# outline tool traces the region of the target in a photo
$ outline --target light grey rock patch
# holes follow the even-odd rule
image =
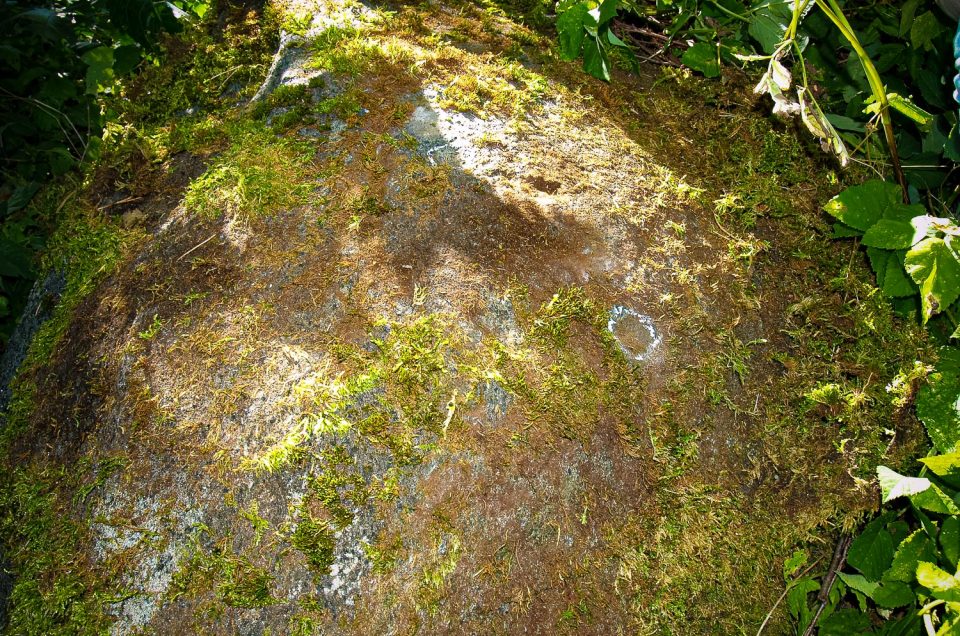
[[[478,175],[493,173],[502,162],[501,153],[490,150],[481,142],[501,137],[506,131],[506,122],[496,117],[482,118],[471,113],[464,113],[444,110],[438,103],[444,87],[431,86],[424,89],[421,94],[411,97],[416,107],[403,130],[419,142],[418,150],[431,164],[446,163]]]
[[[117,619],[111,627],[111,634],[129,634],[148,625],[163,603],[163,599],[188,549],[189,534],[194,526],[202,521],[203,513],[199,508],[191,507],[176,510],[174,514],[165,514],[163,501],[153,496],[126,496],[118,475],[108,479],[103,488],[104,496],[94,508],[94,518],[99,520],[89,525],[94,538],[93,551],[96,559],[101,563],[117,552],[135,552],[138,567],[126,573],[124,583],[131,593],[129,597],[106,607]],[[111,524],[110,517],[128,509],[132,510],[131,523]],[[150,540],[162,536],[167,540],[160,542]]]

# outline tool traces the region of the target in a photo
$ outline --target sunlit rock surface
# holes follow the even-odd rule
[[[305,34],[287,36],[254,102],[267,104],[265,121],[276,122],[296,105],[269,105],[281,87],[310,87],[299,99],[315,108],[345,94],[359,101],[355,112],[326,112],[272,133],[308,145],[302,204],[243,214],[225,204],[206,217],[182,201],[149,207],[149,229],[82,304],[50,364],[36,372],[35,435],[18,446],[21,456],[79,466],[87,488],[70,509],[87,526],[90,569],[115,595],[102,602],[115,634],[753,633],[782,590],[781,560],[822,526],[873,505],[862,477],[914,430],[912,422],[878,421],[852,406],[815,404],[803,396],[821,383],[836,382],[893,408],[881,389],[898,368],[912,364],[918,344],[908,332],[892,338],[891,317],[861,271],[837,275],[850,257],[831,251],[816,206],[826,193],[829,167],[805,156],[789,132],[775,131],[740,96],[652,71],[608,89],[546,53],[551,43],[506,17],[467,6],[377,7],[291,4],[311,17]],[[213,197],[196,183],[232,155],[197,152],[169,168],[192,191]],[[354,76],[317,63],[338,52],[365,60]],[[336,32],[350,33],[331,49],[315,42]],[[768,633],[788,633],[788,621],[777,613]],[[835,333],[823,321],[845,311]],[[703,110],[706,93],[720,105]]]

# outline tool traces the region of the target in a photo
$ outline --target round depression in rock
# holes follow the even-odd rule
[[[661,342],[661,336],[657,331],[651,318],[628,307],[620,305],[614,305],[609,312],[608,328],[628,358],[640,362],[644,361],[649,359]]]

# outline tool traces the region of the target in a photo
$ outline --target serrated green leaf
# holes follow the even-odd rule
[[[931,237],[921,241],[907,252],[905,259],[905,267],[910,276],[920,287],[924,322],[960,297],[960,257],[955,250],[950,237],[945,238]]]
[[[920,584],[929,589],[934,597],[952,603],[960,603],[960,580],[946,572],[933,563],[927,562],[921,562],[917,569],[917,579]]]
[[[894,608],[907,606],[915,603],[916,597],[910,586],[905,583],[898,581],[888,581],[883,583],[876,589],[872,598],[879,606],[887,608]]]
[[[559,36],[561,58],[565,61],[572,61],[580,57],[585,35],[584,22],[590,19],[588,15],[589,9],[585,2],[579,2],[566,10],[557,17],[556,26]]]
[[[891,567],[883,576],[883,580],[895,580],[910,583],[915,580],[916,570],[920,561],[936,561],[936,544],[919,528],[914,532],[897,547]]]
[[[787,608],[792,617],[799,623],[804,624],[809,620],[811,613],[807,603],[807,597],[809,593],[819,591],[820,587],[820,583],[808,577],[803,577],[790,588],[787,597]]]
[[[928,376],[927,381],[918,392],[916,402],[917,417],[922,421],[933,444],[938,452],[948,454],[956,450],[960,451],[960,349],[953,347],[942,347],[939,352],[940,359],[935,372]]]
[[[863,231],[851,227],[841,222],[837,222],[833,224],[833,230],[834,230],[832,238],[844,238],[859,237],[863,235]]]
[[[609,69],[609,60],[606,52],[599,37],[588,34],[584,42],[583,53],[583,68],[586,73],[598,79],[609,82],[610,78]]]
[[[927,233],[926,227],[915,227],[914,223],[896,220],[880,219],[866,231],[863,237],[863,244],[872,247],[893,250],[910,248],[925,237]]]
[[[868,597],[872,598],[874,593],[880,584],[877,582],[867,580],[863,575],[840,572],[837,574],[847,586],[864,594]]]
[[[889,512],[875,519],[866,526],[858,537],[852,542],[848,551],[847,562],[865,576],[868,580],[879,581],[882,575],[891,565],[894,554],[894,544],[893,539],[885,527],[892,516]]]
[[[614,18],[617,14],[619,0],[603,0],[599,8],[598,26],[602,26]]]
[[[685,65],[709,78],[718,77],[720,73],[720,68],[717,59],[717,54],[716,47],[710,44],[703,42],[698,42],[684,52],[681,58],[681,62]]]
[[[930,538],[936,539],[939,534],[939,529],[937,523],[931,519],[924,511],[915,507],[913,509],[913,513],[921,523],[921,527]]]
[[[918,5],[920,4],[920,0],[908,0],[904,4],[901,10],[901,15],[898,34],[901,38],[909,33],[913,23]]]
[[[960,132],[957,125],[953,125],[944,143],[943,150],[944,156],[954,162],[960,162]]]
[[[902,496],[911,496],[928,490],[932,485],[928,479],[924,478],[910,477],[902,475],[882,465],[877,467],[877,474],[882,493],[884,504],[892,500]]]
[[[930,488],[918,494],[910,496],[911,502],[919,508],[940,514],[960,514],[960,509],[938,486],[931,484]]]
[[[867,253],[872,266],[877,277],[877,285],[887,297],[894,298],[910,297],[918,292],[917,286],[907,274],[903,266],[903,261],[906,251],[904,250],[892,251],[867,247]]]
[[[960,517],[952,516],[947,518],[943,521],[938,539],[942,554],[952,568],[956,570],[960,561]]]
[[[885,620],[883,624],[873,633],[877,636],[915,636],[920,633],[920,628],[922,620],[916,612],[908,612],[903,616],[897,620],[891,619]]]
[[[760,43],[762,49],[768,54],[772,54],[783,38],[790,21],[791,10],[786,2],[778,1],[759,0],[752,5],[752,18],[748,27],[748,33]]]
[[[908,205],[898,202],[897,204],[886,209],[883,213],[882,219],[912,222],[920,217],[933,218],[926,215],[926,210],[921,204],[912,204]],[[925,219],[922,223],[929,225]]]
[[[914,19],[910,31],[910,35],[911,43],[916,50],[924,49],[929,51],[933,50],[933,42],[942,31],[939,20],[933,12],[927,11]]]
[[[807,553],[801,550],[796,550],[790,557],[786,559],[783,565],[783,572],[784,580],[788,580],[794,574],[807,562],[808,557]]]
[[[831,199],[824,207],[827,212],[848,226],[866,232],[892,208],[903,206],[899,187],[894,184],[879,180],[871,180],[859,185],[850,187]]]
[[[91,50],[84,54],[81,59],[88,65],[86,77],[86,94],[96,95],[112,85],[114,78],[113,66],[114,60],[113,50],[105,45]]]
[[[844,608],[835,611],[818,623],[818,636],[850,636],[863,633],[870,628],[871,624],[869,616],[861,612],[851,608]]]
[[[921,462],[936,475],[943,477],[947,477],[960,475],[960,452],[954,452],[941,455],[937,455],[923,458],[919,460]]]
[[[887,524],[887,531],[891,534],[895,547],[901,543],[910,535],[911,531],[910,527],[906,522],[901,519],[896,519]]]

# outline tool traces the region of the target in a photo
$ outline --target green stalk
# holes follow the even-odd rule
[[[712,5],[723,13],[727,15],[732,18],[748,23],[751,22],[749,18],[740,14],[734,12],[728,9],[721,4],[716,0],[709,0]]]
[[[905,203],[909,203],[907,185],[900,162],[885,87],[872,61],[860,43],[853,29],[845,17],[836,0],[815,0],[816,4],[839,30],[858,56],[875,99],[879,107],[879,113],[895,176],[902,191],[902,196]]]

